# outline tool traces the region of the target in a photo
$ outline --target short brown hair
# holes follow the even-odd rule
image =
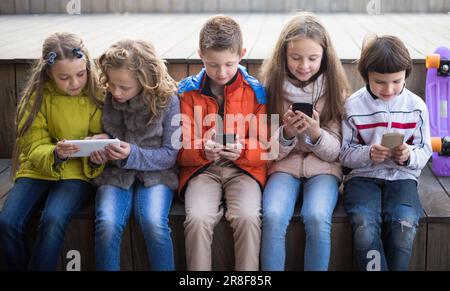
[[[236,21],[229,17],[224,15],[215,15],[208,19],[201,29],[199,37],[199,44],[200,52],[204,53],[206,50],[210,49],[219,51],[228,50],[234,53],[235,52],[239,54],[241,53],[243,46],[243,38],[241,30],[239,25]]]
[[[383,36],[379,36],[372,34],[365,38],[360,58],[358,61],[358,69],[360,74],[366,83],[368,83],[368,72],[375,72],[383,74],[388,73],[394,73],[402,71],[405,71],[405,78],[408,78],[412,68],[412,61],[409,53],[403,42],[398,37],[389,35]]]

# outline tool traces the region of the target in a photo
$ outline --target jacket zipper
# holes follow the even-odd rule
[[[389,104],[386,104],[386,107],[388,115],[388,128],[389,132],[392,126],[392,118],[389,106]]]
[[[226,86],[225,86],[223,92],[224,95],[223,98],[224,105],[223,103],[224,109],[224,115],[222,118],[222,127],[223,125],[222,132],[223,130],[222,134],[226,133],[225,132],[225,125],[226,107],[226,103],[225,90]],[[203,95],[212,100],[216,106],[216,114],[219,114],[219,109],[220,107],[216,99],[210,96],[202,94]],[[216,126],[217,124],[217,119],[216,121]]]

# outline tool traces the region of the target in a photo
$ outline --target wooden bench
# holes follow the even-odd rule
[[[436,177],[432,172],[429,165],[424,169],[420,178],[419,188],[421,201],[425,212],[418,228],[409,270],[450,270],[450,198],[448,190],[450,189],[450,177]],[[68,260],[65,256],[69,250],[78,250],[81,255],[81,270],[95,270],[94,243],[94,202],[93,195],[90,200],[74,218],[68,227],[61,256],[60,270],[64,270]],[[332,245],[330,265],[330,270],[354,270],[352,251],[352,233],[350,224],[343,208],[342,199],[340,199],[333,215],[332,236]],[[121,266],[122,270],[148,270],[148,265],[144,239],[136,222],[131,218],[122,238]],[[223,218],[215,230],[212,248],[213,270],[234,270],[234,249],[231,229],[227,221]],[[305,239],[304,226],[299,216],[300,208],[298,204],[287,234],[286,245],[287,249],[286,264],[286,270],[302,270]],[[186,270],[183,224],[185,216],[183,204],[175,199],[170,215],[170,223],[172,231],[176,270]],[[11,186],[8,180],[9,174],[9,160],[0,160],[0,205],[2,206],[6,197],[6,192]],[[31,221],[28,232],[31,248],[35,235],[39,217],[36,213]],[[5,269],[4,264],[0,260],[0,269]]]

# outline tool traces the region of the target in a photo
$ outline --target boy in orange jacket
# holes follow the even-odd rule
[[[185,225],[185,241],[188,270],[211,270],[211,247],[215,225],[220,221],[224,211],[222,200],[226,203],[226,218],[232,227],[235,241],[235,270],[258,270],[261,230],[261,190],[266,180],[266,162],[263,157],[266,152],[259,142],[266,137],[266,99],[264,90],[261,84],[247,73],[244,67],[238,65],[247,51],[243,47],[242,33],[238,24],[231,18],[221,15],[216,15],[207,20],[200,32],[199,53],[205,67],[197,75],[188,77],[180,82],[179,89],[181,104],[183,139],[183,146],[178,155],[178,163],[180,167],[180,193],[184,195],[186,215]],[[223,142],[225,136],[233,138],[233,133],[236,138]]]

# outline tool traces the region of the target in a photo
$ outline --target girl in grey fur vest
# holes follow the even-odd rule
[[[96,269],[101,270],[120,270],[120,247],[122,234],[133,208],[136,221],[140,226],[144,236],[151,270],[174,270],[173,247],[168,222],[168,218],[174,191],[179,186],[175,164],[180,142],[179,100],[176,94],[176,83],[169,75],[164,62],[155,55],[154,47],[149,42],[124,40],[111,46],[99,59],[102,75],[102,83],[107,89],[102,121],[106,133],[95,138],[117,138],[121,140],[120,147],[110,145],[100,152],[96,152],[92,162],[100,164],[107,162],[104,172],[94,182],[99,186],[96,201],[95,250],[96,260]]]

